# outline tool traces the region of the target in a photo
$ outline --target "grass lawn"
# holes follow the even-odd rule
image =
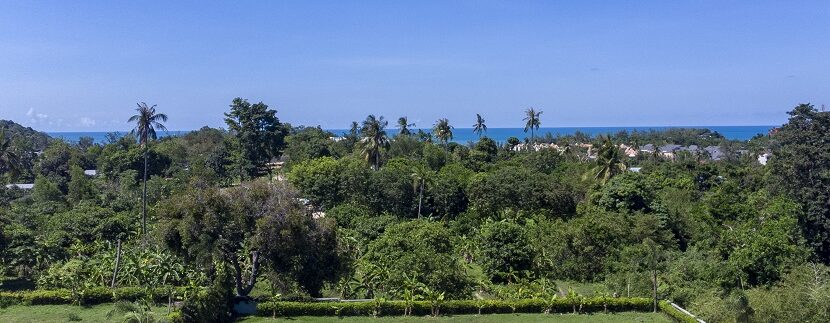
[[[249,317],[241,319],[240,322],[252,323],[271,322],[319,323],[328,322],[348,323],[367,322],[387,323],[408,322],[438,322],[443,323],[460,322],[487,323],[540,322],[573,323],[593,322],[604,323],[630,322],[673,323],[669,317],[661,313],[647,313],[625,312],[614,314],[586,314],[582,315],[564,314],[495,314],[478,316],[472,315],[443,316],[438,318],[428,317],[382,317],[378,318],[362,317],[295,317],[274,319],[266,317]],[[13,306],[0,310],[0,322],[6,323],[39,322],[72,322],[71,317],[75,316],[75,321],[84,322],[121,322],[121,316],[115,316],[109,321],[106,316],[113,307],[111,303],[89,307],[84,307],[65,305]],[[152,309],[159,319],[166,314],[166,307],[157,307]]]
[[[498,323],[541,322],[572,323],[582,323],[589,322],[606,323],[629,322],[672,323],[672,319],[661,313],[645,313],[626,312],[614,314],[587,314],[583,315],[565,314],[554,314],[550,315],[538,314],[495,314],[478,316],[474,315],[466,315],[448,316],[435,318],[431,317],[382,317],[378,318],[360,317],[346,317],[342,318],[332,317],[302,317],[280,318],[249,317],[240,321],[248,323],[273,322],[317,323],[330,322],[352,323],[363,322],[391,323],[404,322],[449,322]]]
[[[68,305],[47,305],[25,306],[16,305],[5,308],[0,308],[0,322],[6,323],[53,322],[71,322],[70,317],[74,314],[76,318],[80,318],[80,322],[121,322],[122,315],[115,315],[111,320],[107,320],[107,313],[113,309],[113,304],[103,304],[89,307],[84,307]],[[153,308],[153,312],[159,317],[166,315],[167,311],[166,307]]]

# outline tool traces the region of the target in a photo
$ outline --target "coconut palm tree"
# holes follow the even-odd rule
[[[398,121],[399,135],[408,136],[412,134],[409,128],[415,126],[414,122],[413,124],[408,122],[408,118],[405,116],[399,118]]]
[[[627,168],[622,158],[622,154],[619,148],[611,141],[610,136],[601,136],[603,141],[597,151],[596,165],[592,168],[591,173],[594,179],[598,180],[603,184],[604,184],[613,177],[624,172]]]
[[[423,165],[419,165],[414,167],[411,176],[413,180],[413,189],[418,191],[419,195],[418,206],[418,218],[421,218],[422,202],[423,198],[423,194],[425,186],[432,182],[433,175],[434,175],[432,171]]]
[[[16,152],[12,144],[11,138],[7,138],[5,127],[0,130],[0,176],[8,172],[10,180],[14,180],[20,171],[20,157]]]
[[[139,143],[143,149],[144,167],[143,179],[142,210],[142,234],[146,237],[147,232],[146,225],[146,198],[147,188],[146,184],[147,178],[148,160],[147,147],[148,141],[157,139],[156,129],[167,131],[167,129],[162,122],[166,122],[168,118],[165,114],[156,112],[156,105],[150,106],[143,102],[137,104],[137,114],[129,118],[128,122],[133,122],[137,125],[130,133],[138,138]]]
[[[473,126],[473,132],[477,134],[478,134],[479,138],[481,138],[482,134],[483,133],[487,131],[487,126],[485,125],[485,121],[480,114],[476,114],[477,120],[475,124]]]
[[[373,169],[376,170],[380,168],[382,150],[388,148],[389,144],[388,136],[385,131],[385,127],[388,125],[388,121],[384,120],[384,116],[376,117],[373,115],[369,115],[362,123],[361,131],[362,137],[361,141],[363,148],[363,153],[365,160],[371,164]]]
[[[540,120],[540,116],[543,111],[537,111],[532,107],[525,110],[525,118],[523,119],[526,123],[524,129],[525,134],[529,129],[531,132],[531,138],[534,143],[535,141],[535,130],[538,130],[541,124]]]
[[[452,126],[450,126],[448,119],[444,118],[440,118],[442,119],[437,120],[433,127],[433,133],[439,140],[442,144],[446,145],[449,141],[453,139]]]

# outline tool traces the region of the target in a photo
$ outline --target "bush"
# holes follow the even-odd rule
[[[373,315],[392,316],[403,315],[407,304],[403,301],[355,302],[321,302],[311,303],[278,301],[261,303],[257,305],[258,315],[287,317],[298,316],[350,316]],[[550,313],[572,313],[572,304],[568,299],[554,299],[551,304],[540,299],[528,299],[512,301],[496,300],[452,300],[444,302],[441,306],[441,313],[452,315],[471,314],[539,313],[544,313],[550,305]],[[647,298],[598,298],[583,298],[581,305],[582,312],[601,312],[607,307],[609,311],[639,311],[643,312],[651,310],[651,301]],[[426,301],[415,301],[412,306],[412,314],[417,315],[431,315],[431,304]]]
[[[167,303],[168,290],[164,288],[150,289],[135,287],[127,287],[112,289],[101,287],[95,287],[84,290],[80,300],[80,304],[85,305],[94,305],[119,301],[134,301],[146,299],[152,295],[154,302],[161,303]],[[49,305],[72,304],[76,302],[71,291],[62,289],[56,290],[42,290],[7,292],[0,292],[0,307],[14,305]],[[181,287],[174,287],[174,294],[183,294],[185,288]]]

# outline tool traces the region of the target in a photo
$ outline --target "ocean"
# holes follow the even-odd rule
[[[633,131],[665,130],[675,128],[691,128],[708,129],[719,133],[728,139],[737,140],[747,140],[758,134],[766,134],[775,126],[767,125],[759,125],[757,126],[686,126],[682,127],[664,126],[624,127],[569,127],[541,128],[536,132],[538,137],[545,136],[546,133],[550,133],[554,136],[559,135],[571,135],[578,131],[593,136],[603,134],[614,134],[622,130]],[[95,143],[107,143],[107,132],[47,132],[50,136],[63,139],[72,142],[76,142],[82,137],[92,137]],[[485,135],[497,141],[502,142],[511,137],[522,139],[530,136],[529,132],[525,133],[522,128],[489,128]],[[478,135],[473,132],[471,128],[453,128],[454,142],[464,143],[478,140]],[[158,136],[178,136],[190,132],[184,130],[176,131],[159,132]],[[338,135],[348,133],[348,129],[326,129]],[[390,136],[398,132],[396,128],[386,129]],[[112,132],[120,136],[127,135],[129,132]]]

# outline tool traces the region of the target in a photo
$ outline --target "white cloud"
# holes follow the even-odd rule
[[[80,120],[80,124],[85,127],[90,127],[95,125],[97,121],[88,117],[81,117]]]
[[[27,111],[26,116],[30,118],[30,122],[37,124],[47,123],[46,122],[49,117],[47,114],[39,113],[33,108],[31,108]]]

